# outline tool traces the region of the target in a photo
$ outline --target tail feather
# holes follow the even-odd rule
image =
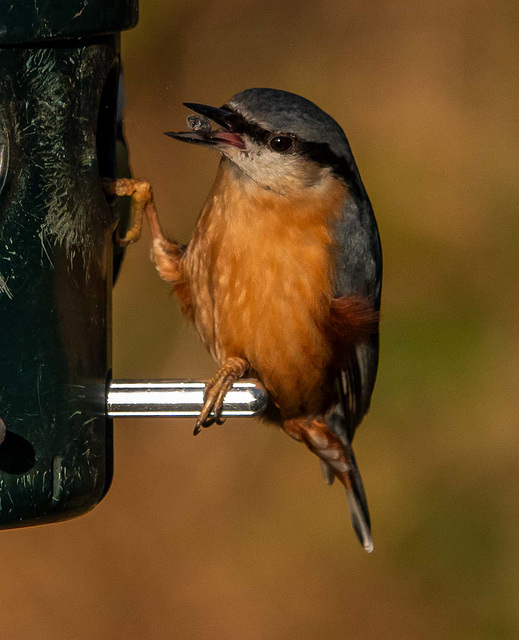
[[[352,524],[354,530],[360,542],[368,553],[372,552],[374,547],[371,532],[371,526],[368,507],[365,493],[361,477],[355,459],[352,448],[348,446],[350,455],[348,462],[348,469],[345,473],[343,482],[345,487]]]
[[[283,427],[286,432],[297,440],[304,442],[310,450],[320,458],[323,477],[328,484],[332,484],[335,477],[345,486],[351,519],[354,531],[366,551],[371,553],[373,549],[370,520],[366,496],[351,444],[343,427],[344,419],[339,410],[328,415],[325,422],[318,419],[297,419],[285,421]]]
[[[321,468],[324,479],[328,484],[332,484],[335,475],[345,487],[352,525],[357,537],[365,549],[370,554],[373,550],[373,541],[371,535],[371,528],[369,512],[366,496],[361,477],[351,445],[336,441],[336,448],[327,447],[319,449],[313,448],[314,452],[321,457]]]
[[[349,423],[345,416],[348,414],[344,395],[341,402],[326,416],[326,425],[341,443],[340,447],[343,453],[346,470],[336,468],[336,475],[345,487],[347,496],[350,515],[354,531],[365,550],[370,554],[373,550],[373,544],[368,506],[366,496],[361,477],[356,461],[351,443],[351,436],[347,427]],[[333,461],[329,461],[330,467],[334,467]]]
[[[369,525],[370,524],[366,521],[364,513],[360,510],[360,504],[351,490],[346,487],[346,492],[352,525],[356,535],[366,552],[370,553],[374,550],[374,546]]]

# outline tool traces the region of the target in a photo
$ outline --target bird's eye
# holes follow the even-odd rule
[[[289,151],[292,147],[294,142],[292,137],[286,136],[278,136],[280,135],[272,137],[269,141],[269,144],[272,150],[283,153]]]

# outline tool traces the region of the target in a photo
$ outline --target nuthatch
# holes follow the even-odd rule
[[[161,277],[172,284],[185,315],[192,321],[220,368],[206,387],[205,403],[194,432],[221,420],[223,398],[234,382],[246,373],[263,381],[271,399],[264,419],[278,425],[320,458],[325,479],[331,484],[336,477],[345,487],[354,531],[368,553],[373,550],[367,501],[351,444],[356,429],[369,407],[378,365],[379,338],[378,332],[382,271],[381,246],[373,211],[346,137],[340,126],[316,105],[298,95],[278,90],[258,88],[240,92],[221,108],[185,102],[188,108],[219,126],[211,131],[202,118],[191,131],[165,134],[175,139],[214,148],[222,154],[217,177],[199,218],[194,235],[187,247],[165,239],[159,226],[148,181],[119,179],[106,188],[117,195],[132,195],[134,225],[121,241],[125,245],[139,237],[143,213],[147,215],[153,238],[152,258]]]

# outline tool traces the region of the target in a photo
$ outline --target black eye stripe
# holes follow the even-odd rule
[[[360,197],[366,193],[362,183],[353,157],[350,153],[350,159],[338,155],[334,153],[327,143],[319,143],[306,141],[301,144],[301,153],[321,166],[330,168],[335,175],[341,178],[345,181],[353,195]]]
[[[225,119],[231,131],[235,131],[239,133],[244,133],[254,140],[259,143],[266,143],[271,134],[271,133],[255,123],[248,120],[243,116],[237,112],[231,111],[229,116]],[[224,108],[228,108],[226,105]]]
[[[307,157],[321,166],[330,168],[334,174],[345,181],[353,195],[361,198],[365,192],[353,158],[350,153],[350,158],[337,155],[327,143],[311,142],[302,140],[295,135],[290,134],[299,153]],[[256,123],[252,122],[226,105],[224,105],[224,109],[229,109],[230,113],[227,122],[230,129],[239,133],[244,133],[257,143],[266,145],[273,136],[273,132],[267,130]]]

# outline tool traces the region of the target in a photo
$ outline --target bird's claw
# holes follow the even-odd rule
[[[216,385],[208,385],[205,392],[204,405],[195,425],[194,435],[198,435],[202,428],[207,428],[215,424],[221,425],[225,422],[225,418],[222,418],[223,406],[223,397],[219,390],[214,388]]]
[[[198,435],[202,428],[208,428],[214,424],[223,425],[227,419],[219,417],[214,414],[209,416],[205,420],[201,420],[200,417],[197,420],[193,433],[193,435]]]
[[[125,236],[121,237],[116,231],[116,241],[119,247],[125,247],[130,245],[134,243],[139,239],[140,235],[139,233],[139,237],[132,237],[129,233],[129,231]]]
[[[225,376],[210,380],[206,387],[204,395],[204,404],[201,412],[197,420],[194,431],[194,435],[200,433],[201,428],[208,428],[214,424],[223,425],[226,418],[222,418],[224,399],[226,394],[232,386],[233,382],[229,375]]]
[[[207,428],[214,424],[222,425],[226,419],[222,417],[225,396],[232,387],[235,381],[243,375],[247,368],[247,363],[243,360],[239,358],[230,358],[209,381],[206,386],[204,394],[204,404],[195,426],[194,435],[199,434],[202,428]]]

